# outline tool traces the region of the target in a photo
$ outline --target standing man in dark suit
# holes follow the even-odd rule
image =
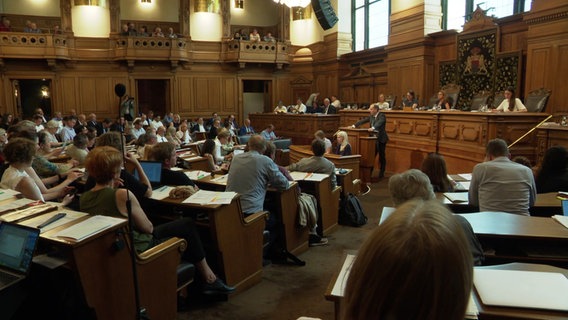
[[[369,122],[370,124],[369,132],[376,132],[376,150],[379,154],[380,171],[379,178],[383,178],[386,167],[386,156],[385,152],[387,143],[389,139],[385,129],[386,119],[384,113],[380,112],[379,108],[375,103],[369,108],[370,116],[367,118],[361,119],[352,126],[353,128],[358,127],[363,124]]]

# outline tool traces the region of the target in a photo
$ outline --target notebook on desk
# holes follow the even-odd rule
[[[154,161],[139,161],[142,168],[152,186],[153,191],[154,190],[161,187],[162,163]],[[139,181],[140,179],[139,174],[136,168],[134,171],[134,175]]]
[[[0,291],[24,279],[27,275],[29,271],[39,235],[41,229],[27,227],[4,222],[0,224]]]

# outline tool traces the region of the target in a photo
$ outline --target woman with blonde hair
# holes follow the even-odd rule
[[[349,144],[348,137],[347,133],[344,131],[338,131],[336,135],[337,137],[337,145],[334,151],[335,154],[343,156],[351,155],[352,154],[351,145]]]
[[[169,126],[166,130],[166,134],[165,136],[167,140],[167,142],[169,142],[173,144],[177,147],[181,146],[181,142],[178,138],[176,134],[177,133],[177,129],[173,126]]]
[[[465,313],[472,287],[473,271],[472,259],[467,240],[457,219],[437,200],[426,201],[417,199],[408,202],[399,207],[386,221],[379,225],[363,245],[351,269],[344,296],[342,318],[351,320],[364,319],[420,319],[435,320],[444,319],[453,320],[464,319]]]

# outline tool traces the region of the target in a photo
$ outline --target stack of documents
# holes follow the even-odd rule
[[[291,177],[296,181],[303,181],[301,180],[308,181],[322,181],[327,177],[330,175],[326,174],[306,172],[292,171],[294,172],[290,172]]]
[[[79,241],[102,231],[111,227],[119,224],[125,221],[124,219],[98,215],[99,216],[93,216],[81,222],[63,230],[54,235],[57,237],[71,239],[74,240]]]
[[[467,203],[468,201],[468,193],[464,192],[447,192],[443,195],[453,203]]]
[[[183,203],[197,204],[202,205],[229,204],[230,204],[232,200],[238,193],[232,192],[220,192],[203,190],[199,190],[194,194],[183,201]]]

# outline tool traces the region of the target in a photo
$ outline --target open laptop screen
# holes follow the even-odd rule
[[[568,216],[568,200],[562,200],[563,215],[566,216]]]
[[[4,222],[0,224],[0,267],[16,272],[24,274],[28,273],[36,246],[40,231],[39,229],[26,227]]]
[[[162,164],[161,162],[149,161],[139,161],[141,165],[141,166],[149,180],[152,185],[159,185],[161,182],[161,176]],[[136,169],[134,172],[134,176],[139,180],[139,174]]]

